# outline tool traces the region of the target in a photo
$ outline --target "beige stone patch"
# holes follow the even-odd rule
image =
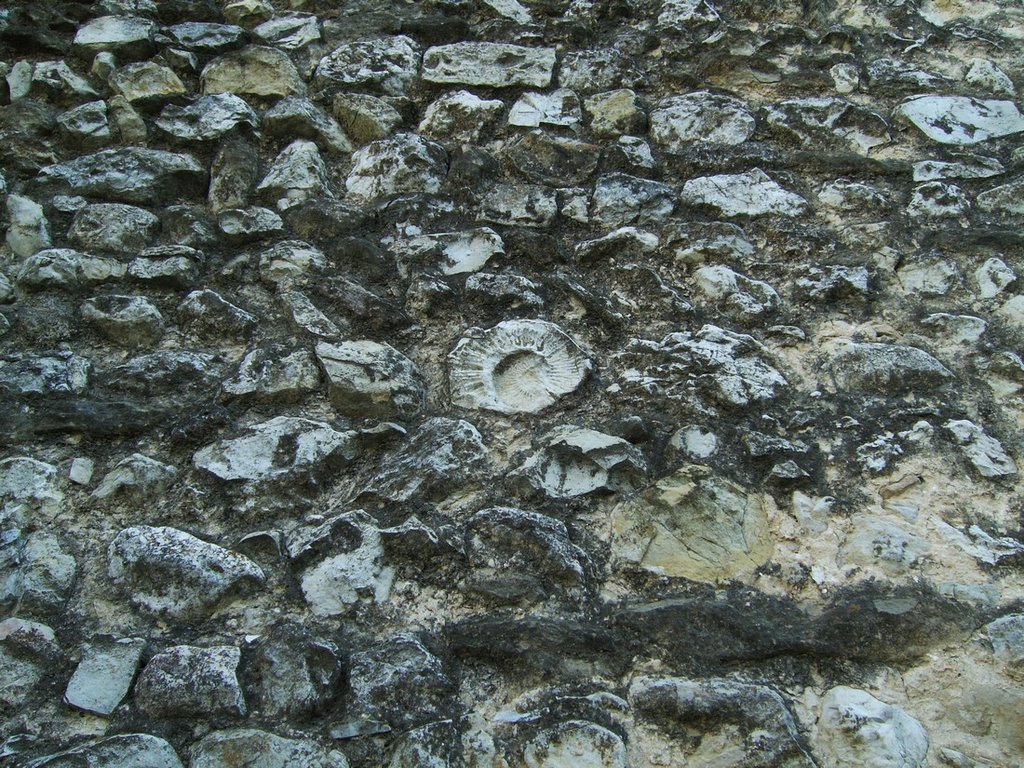
[[[612,552],[620,560],[634,563],[652,572],[704,581],[728,579],[752,570],[770,558],[774,550],[774,542],[769,532],[769,516],[775,505],[767,495],[746,492],[743,487],[700,466],[686,465],[660,480],[637,496],[616,506],[612,513],[611,532]]]

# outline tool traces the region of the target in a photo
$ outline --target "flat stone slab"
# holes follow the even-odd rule
[[[894,113],[896,118],[905,120],[916,127],[928,138],[940,144],[963,146],[973,145],[991,139],[1014,134],[1024,131],[1024,117],[1013,102],[1005,100],[985,100],[960,96],[942,96],[932,95],[913,98],[898,106]]]
[[[551,48],[536,48],[500,43],[461,42],[429,48],[424,55],[422,74],[423,79],[429,82],[443,84],[460,84],[497,87],[509,87],[520,86],[544,88],[550,85],[555,63],[555,50]]]

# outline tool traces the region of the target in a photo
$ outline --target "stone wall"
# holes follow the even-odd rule
[[[0,266],[0,762],[18,766],[439,768],[727,766],[1020,766],[1024,760],[1024,558],[1021,475],[1024,374],[1024,120],[1018,108],[1024,9],[1014,0],[346,0],[10,1],[0,9],[0,186],[4,241]]]

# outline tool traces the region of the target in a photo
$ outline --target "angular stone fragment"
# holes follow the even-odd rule
[[[751,336],[732,332],[709,324],[694,332],[682,332],[670,334],[660,341],[635,340],[617,360],[623,371],[619,379],[625,389],[674,400],[686,400],[696,391],[704,393],[712,400],[726,406],[746,407],[752,403],[769,401],[778,396],[787,383],[783,375],[764,360],[767,350]]]
[[[590,119],[590,130],[595,136],[603,138],[616,137],[623,134],[642,133],[647,123],[647,118],[634,91],[627,89],[619,89],[595,94],[585,100],[584,108]]]
[[[970,207],[970,202],[968,197],[962,189],[956,185],[935,181],[920,185],[915,188],[910,202],[907,207],[907,213],[912,217],[946,218],[951,217],[966,216]]]
[[[255,111],[240,97],[232,93],[217,93],[200,97],[187,106],[167,105],[155,122],[158,128],[179,140],[201,142],[215,140],[243,126],[253,130],[259,123],[259,118]]]
[[[66,766],[74,766],[84,768],[184,768],[172,745],[161,738],[148,734],[123,734],[110,737],[75,747],[71,749],[35,760],[28,764],[32,768],[62,768]]]
[[[48,222],[41,206],[31,199],[13,194],[7,197],[6,204],[8,223],[6,238],[7,245],[16,256],[29,257],[51,246],[51,242]]]
[[[891,140],[887,123],[880,115],[844,99],[827,97],[786,100],[767,107],[765,114],[768,125],[778,133],[795,138],[802,146],[846,149],[866,154],[876,147],[887,143]]]
[[[176,529],[168,527],[137,526],[120,531],[108,547],[108,573],[113,582],[126,591],[132,603],[143,610],[178,621],[205,618],[230,597],[263,583],[265,577],[261,569],[247,558]]]
[[[53,356],[13,356],[0,358],[0,391],[8,396],[82,394],[88,388],[91,370],[91,362],[85,358],[66,353]]]
[[[172,465],[163,463],[139,453],[134,453],[117,463],[113,469],[104,476],[92,495],[96,499],[105,499],[116,494],[121,493],[132,496],[141,501],[149,494],[158,494],[167,488],[177,477],[177,469]]]
[[[239,306],[233,304],[219,294],[208,289],[190,292],[178,306],[178,315],[182,320],[182,325],[192,333],[207,338],[221,338],[225,335],[247,337],[258,325],[257,316]]]
[[[553,136],[544,131],[533,131],[511,142],[502,153],[502,160],[528,179],[555,187],[563,187],[585,183],[597,169],[601,156],[601,151],[597,145],[559,136]]]
[[[892,765],[904,768],[917,768],[924,765],[929,743],[928,735],[920,723],[899,707],[886,704],[865,691],[844,686],[838,686],[828,691],[821,703],[821,712],[818,723],[820,746],[838,768],[857,768],[874,765]]]
[[[634,490],[643,480],[647,467],[641,453],[625,440],[590,429],[574,426],[560,426],[541,437],[542,448],[511,474],[516,480],[553,498],[570,498],[598,491],[627,492]]]
[[[350,673],[353,705],[349,714],[359,718],[382,721],[397,729],[406,729],[425,723],[444,719],[452,702],[456,687],[449,675],[442,660],[435,655],[413,634],[399,634],[368,649],[352,655]]]
[[[755,280],[738,273],[723,265],[703,267],[695,271],[693,276],[697,286],[709,299],[722,303],[725,307],[742,315],[757,317],[774,311],[780,303],[778,293],[766,282]]]
[[[103,16],[91,20],[82,26],[77,32],[74,39],[74,46],[90,56],[104,51],[131,58],[141,58],[149,54],[153,49],[152,37],[156,29],[155,23],[148,19],[132,16]]]
[[[83,206],[76,214],[68,233],[68,238],[78,247],[85,250],[122,254],[141,251],[153,240],[160,228],[160,220],[156,215],[144,209],[125,204],[102,203]]]
[[[652,137],[667,152],[684,153],[696,144],[737,145],[747,140],[754,131],[755,119],[743,103],[733,98],[704,91],[700,91],[680,96],[674,96],[660,102],[650,115],[650,126]]]
[[[337,697],[343,666],[338,647],[328,639],[312,634],[301,624],[277,625],[255,649],[250,669],[256,680],[255,686],[256,698],[254,706],[263,716],[282,717],[317,713]]]
[[[599,768],[628,768],[626,745],[620,736],[613,731],[595,723],[578,720],[568,720],[543,730],[526,745],[523,755],[526,768],[556,768],[569,765]]]
[[[301,13],[281,14],[253,28],[253,34],[260,42],[271,45],[286,51],[296,51],[319,41],[321,37],[317,16],[313,14]]]
[[[592,363],[573,340],[554,324],[539,320],[511,320],[500,323],[489,330],[469,329],[449,355],[449,379],[452,404],[457,407],[486,409],[502,413],[535,413],[555,403],[557,399],[576,390],[591,371]]]
[[[994,654],[998,660],[1008,668],[1014,675],[1024,671],[1024,614],[1016,613],[1003,616],[989,623],[983,628],[991,643]]]
[[[943,428],[953,437],[962,452],[982,477],[993,478],[1012,476],[1017,474],[1018,470],[1014,461],[1006,452],[1000,442],[986,433],[982,428],[968,420],[949,420],[943,424]]]
[[[236,673],[241,657],[240,650],[233,646],[201,647],[181,645],[168,648],[155,655],[145,666],[135,686],[134,695],[136,704],[145,716],[156,718],[220,718],[246,715],[247,709]]]
[[[64,606],[74,585],[77,574],[76,559],[63,548],[59,539],[45,530],[32,530],[32,510],[43,508],[35,504],[26,504],[25,498],[3,499],[10,494],[0,492],[0,501],[6,501],[0,513],[4,533],[0,541],[0,602],[6,611],[13,609],[32,614],[60,611]],[[16,460],[22,464],[31,460]]]
[[[969,97],[928,95],[912,98],[897,107],[894,113],[895,117],[909,122],[917,128],[928,138],[940,144],[967,146],[1024,131],[1024,118],[1012,101],[978,99]]]
[[[210,209],[213,213],[221,214],[232,209],[244,209],[252,202],[255,188],[259,179],[259,154],[251,142],[240,138],[221,143],[211,165],[211,178],[207,196]],[[232,231],[230,237],[237,233]]]
[[[271,136],[293,139],[302,138],[314,141],[323,151],[335,153],[350,153],[353,149],[352,144],[333,117],[329,115],[308,99],[297,97],[286,97],[265,113],[263,120],[263,128]]]
[[[676,192],[670,185],[621,173],[614,173],[601,176],[595,186],[591,207],[591,216],[596,222],[613,227],[619,227],[638,222],[663,220],[675,209],[676,199]]]
[[[332,108],[333,114],[347,135],[360,145],[388,137],[403,121],[401,113],[385,100],[368,94],[342,93],[335,97]],[[438,138],[427,133],[421,124],[418,132],[433,138]]]
[[[485,192],[480,202],[480,218],[485,221],[516,226],[537,227],[548,227],[554,220],[558,212],[557,198],[555,190],[541,185],[533,185],[498,183]]]
[[[483,131],[495,123],[504,110],[504,102],[496,99],[483,99],[465,90],[459,90],[444,94],[427,106],[417,131],[425,136],[440,141],[459,141],[472,142],[478,140]]]
[[[984,299],[994,298],[1011,286],[1017,280],[1017,275],[1003,260],[996,257],[992,257],[986,260],[975,272],[975,277],[978,283],[980,297]]]
[[[686,466],[663,478],[635,498],[622,502],[614,509],[611,522],[612,552],[620,560],[634,563],[647,570],[667,576],[680,576],[700,581],[721,581],[755,569],[770,557],[775,547],[768,530],[768,511],[771,507],[770,497],[748,491],[732,481],[714,474],[704,467]]]
[[[362,204],[374,203],[381,199],[404,193],[420,194],[438,192],[447,174],[447,152],[439,145],[414,134],[405,133],[374,142],[354,153],[352,169],[346,181],[348,196],[355,201]]]
[[[193,458],[193,464],[223,480],[255,482],[280,478],[285,479],[320,469],[334,460],[343,463],[354,458],[358,452],[355,432],[336,430],[324,422],[292,417],[280,416],[251,427],[240,437],[222,440],[197,451]]]
[[[301,575],[300,582],[303,595],[313,614],[324,617],[347,614],[363,600],[380,603],[387,599],[395,576],[393,567],[384,564],[384,551],[379,530],[370,516],[361,510],[356,511],[333,517],[313,529],[293,531],[289,538],[289,556]]]
[[[409,271],[413,268],[433,268],[445,275],[465,274],[480,270],[491,258],[505,253],[503,240],[494,230],[484,227],[464,231],[419,235],[408,239],[395,242],[391,247],[400,258],[402,267]]]
[[[837,388],[848,390],[863,390],[869,392],[901,392],[913,388],[934,388],[940,386],[953,378],[953,374],[935,358],[923,350],[911,346],[875,343],[859,343],[849,342],[839,346],[830,357],[829,366]]]
[[[82,318],[95,325],[110,340],[130,346],[155,344],[164,334],[164,319],[158,308],[144,296],[129,296],[105,295],[86,300],[82,306]]]
[[[368,485],[368,493],[390,500],[402,502],[417,498],[440,500],[461,489],[469,483],[481,477],[488,464],[488,450],[479,431],[468,421],[436,417],[427,420],[418,428],[407,443],[402,445],[388,461],[384,463]]]
[[[207,181],[206,169],[195,159],[189,155],[136,147],[104,150],[80,156],[65,163],[48,166],[40,171],[36,182],[55,190],[144,205],[205,192]]]
[[[251,397],[282,402],[295,401],[318,388],[321,375],[315,359],[311,352],[301,349],[285,354],[279,350],[261,348],[250,351],[242,360],[236,373],[222,384],[224,393],[237,397]]]
[[[111,715],[127,694],[135,677],[145,645],[145,640],[131,638],[118,640],[109,637],[93,639],[83,647],[81,659],[65,690],[64,702],[72,707],[103,716]]]
[[[108,119],[108,112],[106,103],[102,101],[92,101],[67,110],[56,118],[62,139],[68,146],[84,149],[95,149],[110,143],[113,137]]]
[[[348,762],[340,751],[328,751],[311,740],[285,738],[266,731],[247,728],[238,728],[210,733],[192,746],[190,768],[235,768],[241,759],[248,768],[348,768]]]
[[[478,42],[461,42],[429,48],[423,55],[422,79],[432,83],[498,87],[511,87],[520,86],[546,89],[551,83],[555,61],[555,50],[551,48],[536,48],[500,43]]]
[[[296,67],[284,52],[265,46],[249,46],[239,51],[228,53],[211,61],[202,71],[201,82],[203,95],[226,92],[246,96],[279,98],[291,95],[301,95],[305,93],[305,85]]]
[[[417,44],[409,37],[399,35],[385,38],[358,41],[342,44],[320,60],[315,73],[315,86],[322,91],[334,88],[377,89],[386,94],[402,95],[415,80],[420,50]]]
[[[167,30],[176,44],[185,49],[207,53],[219,53],[236,46],[244,39],[245,31],[237,25],[206,22],[187,21],[170,26]]]
[[[326,166],[314,142],[299,139],[289,144],[275,159],[267,173],[255,190],[267,200],[274,202],[280,211],[311,198],[334,196],[330,190]]]
[[[288,240],[279,242],[261,253],[259,266],[261,279],[268,283],[280,287],[303,281],[304,278],[321,272],[327,268],[328,262],[322,251],[306,242],[298,240]]]
[[[256,206],[247,207],[224,210],[219,215],[217,221],[218,228],[229,242],[238,244],[260,240],[279,233],[284,230],[284,223],[281,217],[275,212],[267,208]]]
[[[215,388],[222,374],[221,367],[214,355],[178,350],[161,350],[148,354],[137,356],[109,369],[103,379],[103,386],[119,392],[152,396],[172,394],[177,395],[194,394],[205,395]]]
[[[998,186],[980,193],[977,197],[976,202],[978,209],[990,214],[1007,217],[1024,217],[1024,178],[1018,178],[1008,183]]]
[[[109,80],[112,90],[133,105],[148,106],[160,104],[185,94],[186,88],[176,74],[168,67],[150,62],[143,62],[125,66],[116,70]]]
[[[868,515],[856,515],[851,520],[851,532],[844,540],[837,557],[838,564],[846,567],[876,565],[892,577],[905,574],[929,555],[930,547],[926,541],[901,527],[883,520],[874,519]]]
[[[792,217],[802,215],[807,209],[807,202],[800,196],[784,189],[760,169],[740,174],[728,174],[694,178],[685,183],[680,197],[682,201],[690,205],[706,205],[716,209],[725,217],[774,215]]]
[[[588,559],[584,551],[572,543],[567,527],[561,521],[539,514],[506,507],[495,507],[480,511],[467,522],[465,535],[466,547],[472,572],[463,584],[466,590],[487,595],[504,603],[542,599],[558,592],[576,592],[585,585]]]
[[[421,374],[413,362],[389,345],[366,340],[359,340],[330,344],[322,341],[316,345],[316,354],[327,376],[331,401],[339,412],[354,417],[411,416],[422,408],[425,396],[425,383]]]
[[[997,159],[976,155],[965,154],[952,161],[927,160],[915,163],[913,169],[913,177],[915,182],[939,180],[955,178],[960,179],[987,178],[1005,173],[1005,167]]]
[[[509,113],[508,124],[512,126],[534,128],[543,125],[566,127],[578,125],[582,119],[582,113],[578,96],[570,89],[558,89],[550,93],[527,92],[514,103]]]

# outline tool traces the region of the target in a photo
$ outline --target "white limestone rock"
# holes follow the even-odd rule
[[[484,130],[495,123],[506,107],[503,101],[495,99],[483,99],[465,90],[447,92],[429,104],[417,129],[423,135],[439,141],[476,141]]]
[[[930,354],[916,347],[896,344],[844,342],[832,351],[828,364],[833,379],[838,389],[881,393],[900,392],[916,387],[934,389],[953,379],[953,373]]]
[[[81,307],[82,319],[93,324],[110,340],[128,346],[146,346],[155,344],[163,336],[165,324],[163,315],[149,299],[143,296],[103,295],[86,300]]]
[[[636,339],[621,353],[615,357],[616,366],[620,371],[617,387],[628,396],[658,397],[669,400],[690,401],[695,391],[706,395],[712,401],[728,407],[746,407],[758,402],[767,402],[776,398],[788,384],[783,375],[766,361],[767,349],[751,336],[730,331],[708,324],[696,332],[680,332],[669,334],[660,341]]]
[[[914,163],[913,170],[913,178],[915,182],[933,181],[948,179],[964,179],[987,178],[1005,173],[1005,167],[997,159],[979,155],[964,154],[952,161],[927,160]]]
[[[1011,673],[1018,676],[1024,672],[1024,612],[1003,616],[989,623],[983,628],[992,646],[993,652],[996,658],[1009,669]]]
[[[733,146],[745,142],[754,133],[755,119],[742,101],[703,90],[685,95],[670,97],[659,102],[650,115],[650,129],[653,140],[667,152],[683,153],[697,145],[706,144]]]
[[[411,133],[402,133],[393,137],[374,142],[356,151],[352,156],[353,162],[352,169],[346,181],[346,189],[349,198],[360,204],[371,204],[396,195],[408,193],[414,194],[433,193],[439,190],[447,175],[448,163],[447,153],[442,146]]]
[[[1007,183],[982,192],[977,196],[976,203],[978,210],[1001,217],[1024,217],[1024,176]]]
[[[543,493],[552,498],[571,498],[599,491],[614,492],[629,492],[638,487],[646,475],[647,467],[641,453],[626,440],[591,429],[570,425],[555,428],[541,438],[541,448],[510,475],[526,487]]]
[[[727,309],[749,317],[758,317],[773,312],[780,304],[779,294],[766,282],[753,279],[736,272],[724,265],[702,267],[695,271],[693,277],[698,288],[706,297],[715,302],[721,302]]]
[[[888,126],[884,118],[870,110],[844,99],[829,97],[814,97],[786,100],[767,107],[765,111],[766,122],[775,132],[797,139],[802,146],[851,150],[863,154],[869,154],[873,148],[889,143],[891,139]]]
[[[1011,99],[1016,97],[1016,89],[1011,77],[994,62],[988,59],[980,58],[975,58],[970,61],[970,65],[964,76],[964,81],[969,84],[996,96],[1003,96]]]
[[[344,43],[322,58],[316,68],[314,83],[317,89],[343,88],[359,90],[378,89],[389,95],[403,95],[415,79],[420,56],[420,48],[411,38],[401,35],[388,37]]]
[[[359,452],[354,431],[338,431],[325,422],[293,417],[280,416],[250,427],[239,437],[226,439],[205,447],[195,453],[192,463],[224,481],[262,482],[277,479],[284,480],[321,469],[334,461],[344,463],[355,458]]]
[[[416,365],[404,355],[389,345],[366,340],[354,340],[333,344],[321,342],[316,345],[316,354],[327,377],[331,402],[340,413],[354,417],[375,417],[411,416],[422,408],[426,392],[423,377]]]
[[[390,247],[398,255],[400,268],[405,274],[422,269],[438,270],[441,274],[452,275],[472,273],[484,267],[490,259],[505,253],[503,240],[498,233],[486,226],[463,231],[418,235],[393,242]]]
[[[259,124],[259,116],[242,98],[233,93],[215,93],[200,97],[186,106],[171,104],[164,107],[160,115],[155,121],[155,125],[169,135],[179,140],[199,142],[213,141],[241,127],[255,129]]]
[[[87,768],[184,768],[171,744],[161,738],[148,734],[133,733],[117,735],[80,745],[59,753],[46,756],[27,763],[27,768],[46,768],[71,765]]]
[[[276,205],[279,210],[284,210],[312,198],[333,196],[329,183],[326,166],[315,143],[311,141],[299,139],[286,146],[275,159],[267,173],[256,189],[257,193]]]
[[[26,258],[50,247],[51,241],[48,222],[41,205],[26,197],[12,194],[7,197],[6,204],[8,220],[6,243],[15,255]]]
[[[263,44],[270,45],[286,51],[297,51],[320,41],[321,34],[317,16],[309,13],[285,13],[268,20],[254,27],[252,31],[253,36]]]
[[[600,176],[595,185],[590,210],[592,220],[603,225],[616,228],[639,222],[664,221],[674,210],[676,203],[676,190],[667,184],[622,173],[612,173]]]
[[[108,547],[108,573],[112,581],[127,593],[132,603],[145,611],[177,621],[205,618],[230,597],[251,590],[265,581],[264,572],[248,558],[171,527],[136,526],[120,531]]]
[[[288,553],[293,565],[300,573],[300,582],[303,595],[314,615],[325,617],[348,614],[360,601],[383,602],[387,600],[394,578],[394,569],[385,564],[383,544],[379,530],[370,515],[360,510],[333,517],[311,529],[299,529],[289,536]]]
[[[544,730],[531,740],[526,746],[523,757],[526,768],[626,768],[628,764],[626,747],[621,737],[612,731],[595,723],[578,720],[567,720]]]
[[[575,342],[556,325],[542,320],[508,320],[485,331],[474,327],[466,332],[449,355],[449,381],[452,404],[457,407],[489,410],[501,413],[535,413],[555,403],[559,398],[576,390],[591,371],[592,363]]]
[[[499,224],[532,227],[547,227],[554,221],[559,211],[556,191],[552,188],[540,185],[509,183],[497,183],[481,196],[479,216],[482,220]]]
[[[237,397],[282,402],[296,401],[319,387],[321,376],[315,357],[307,349],[298,349],[286,354],[283,350],[267,348],[256,348],[245,355],[234,375],[224,381],[222,387],[225,394]]]
[[[547,93],[527,92],[514,103],[509,113],[508,124],[517,127],[535,128],[544,125],[559,127],[570,127],[578,125],[582,119],[582,112],[579,99],[575,92],[563,88]]]
[[[769,559],[775,547],[768,528],[769,497],[746,490],[729,479],[711,473],[706,467],[687,465],[664,477],[635,497],[620,503],[613,509],[610,525],[612,555],[619,561],[633,564],[656,574],[708,582],[724,580],[754,569]]]
[[[691,179],[684,184],[680,199],[687,204],[713,207],[722,215],[727,217],[776,215],[790,217],[800,216],[808,210],[808,204],[804,198],[783,188],[760,169],[755,168],[751,171],[739,174],[725,174]]]
[[[104,716],[110,716],[128,693],[138,668],[145,645],[145,640],[135,638],[115,639],[111,637],[93,639],[82,648],[82,657],[71,678],[64,693],[64,702],[74,708]]]
[[[1006,452],[1000,442],[986,433],[983,429],[969,420],[960,419],[946,421],[942,426],[953,438],[964,455],[982,477],[991,478],[1014,476],[1018,471],[1016,464]]]
[[[151,494],[160,494],[177,478],[178,472],[175,466],[161,462],[139,453],[134,453],[117,463],[113,469],[104,476],[92,494],[94,499],[106,499],[116,494],[124,494],[141,501]]]
[[[984,300],[994,298],[1013,285],[1017,278],[1017,274],[1001,259],[997,257],[989,257],[975,272],[975,278],[978,284],[978,296]]]
[[[836,768],[855,768],[893,766],[901,768],[919,768],[925,764],[929,743],[928,735],[920,722],[898,707],[884,703],[865,691],[845,686],[838,686],[828,691],[822,700],[818,723],[819,743]]]
[[[156,30],[156,24],[152,20],[135,16],[111,16],[96,17],[82,25],[78,30],[74,39],[74,46],[87,55],[94,55],[104,51],[131,58],[141,58],[153,50],[153,36]]]
[[[280,98],[292,95],[303,95],[306,91],[306,86],[295,65],[285,52],[266,46],[249,46],[240,50],[227,53],[212,60],[203,68],[201,76],[201,90],[204,95],[219,93],[232,93],[242,96],[252,96],[262,98]]]
[[[958,146],[968,146],[992,139],[1014,134],[1024,131],[1024,118],[1012,101],[1000,100],[987,100],[961,96],[928,95],[911,98],[896,108],[894,116],[913,125],[932,141],[942,144]]]
[[[422,78],[430,83],[498,87],[521,87],[547,88],[552,80],[556,56],[553,48],[528,47],[503,43],[479,42],[461,42],[429,48],[423,55]]]
[[[109,79],[109,84],[114,93],[121,96],[134,106],[148,106],[157,105],[185,95],[187,91],[177,74],[169,67],[151,62],[141,62],[127,65],[116,70]]]
[[[328,751],[311,740],[306,739],[286,738],[266,731],[249,728],[234,728],[209,733],[191,747],[191,757],[190,768],[236,768],[240,757],[248,768],[348,768],[349,764],[343,754],[336,750]]]

